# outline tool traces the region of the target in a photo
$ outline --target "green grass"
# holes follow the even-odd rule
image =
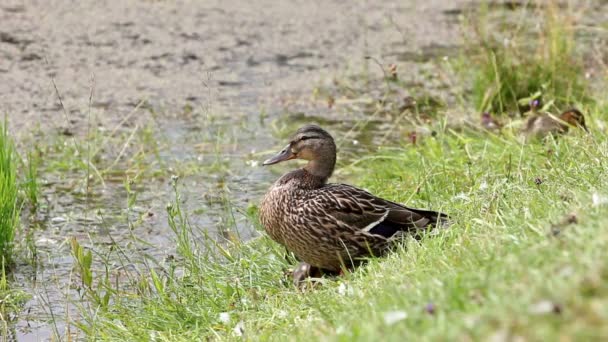
[[[31,299],[31,294],[16,288],[9,283],[10,275],[8,278],[4,263],[0,271],[0,321],[0,340],[5,341],[11,341],[16,339],[15,335],[15,331],[12,323],[17,319],[18,313],[22,310],[25,303]]]
[[[27,165],[24,165],[25,170],[25,179],[20,187],[24,189],[25,195],[29,202],[31,211],[35,211],[37,209],[39,202],[39,197],[40,189],[38,181],[38,171],[39,157],[33,152],[29,152],[27,156]]]
[[[495,336],[521,337],[538,340],[608,338],[608,262],[607,203],[602,203],[608,195],[608,178],[605,161],[608,156],[608,141],[604,132],[596,130],[590,135],[575,134],[542,144],[521,145],[515,137],[487,135],[474,132],[452,132],[443,130],[435,137],[428,137],[417,146],[382,150],[347,166],[346,170],[360,175],[352,181],[383,197],[417,207],[439,209],[453,216],[456,224],[439,235],[406,241],[399,250],[386,258],[372,260],[368,265],[339,279],[328,279],[322,285],[303,293],[293,288],[282,272],[295,261],[285,259],[284,249],[265,237],[249,243],[227,242],[216,244],[205,238],[201,227],[191,227],[177,200],[168,207],[170,223],[176,233],[179,255],[163,263],[148,263],[146,267],[126,275],[132,282],[130,287],[113,287],[111,269],[95,270],[86,277],[86,286],[98,300],[80,308],[84,318],[76,323],[90,338],[104,340],[166,340],[233,339],[240,335],[253,340],[307,340],[311,338],[326,340],[485,339]],[[255,205],[241,215],[257,225]],[[606,113],[595,109],[592,118],[607,120]],[[576,223],[559,225],[569,215],[576,215]],[[404,318],[391,324],[391,316]]]
[[[483,4],[471,21],[475,35],[469,39],[465,60],[462,70],[468,74],[473,72],[472,97],[474,105],[480,112],[487,111],[500,114],[508,112],[522,112],[529,109],[529,100],[536,98],[546,105],[553,104],[559,109],[583,102],[590,102],[589,90],[584,78],[583,53],[577,49],[574,24],[576,20],[570,10],[560,10],[557,3],[550,1],[539,7],[530,6],[523,10],[523,14],[517,22],[512,22],[514,16],[498,18],[491,16]],[[477,68],[470,68],[471,62],[475,64]]]
[[[16,183],[16,177],[15,152],[13,143],[8,133],[6,120],[0,127],[0,259],[3,265],[8,265],[12,259],[13,242],[19,223],[18,190]]]
[[[9,340],[12,336],[12,322],[30,297],[30,295],[12,285],[10,281],[11,270],[14,265],[15,258],[14,254],[15,236],[20,225],[20,216],[21,206],[18,193],[19,189],[17,184],[16,151],[12,140],[8,132],[8,125],[6,121],[0,123],[0,340]]]

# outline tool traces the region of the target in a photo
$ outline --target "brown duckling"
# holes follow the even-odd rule
[[[427,227],[448,223],[448,215],[438,212],[411,208],[377,197],[366,191],[349,185],[326,183],[334,170],[336,159],[336,145],[331,135],[320,127],[315,125],[307,125],[297,130],[286,147],[262,165],[270,165],[292,159],[303,159],[309,161],[304,167],[287,173],[278,179],[270,188],[262,200],[260,210],[260,220],[266,231],[272,239],[283,245],[302,262],[294,273],[294,283],[298,283],[319,270],[335,273],[358,265],[362,259],[371,256],[380,256],[406,233],[419,233]]]
[[[485,129],[489,131],[499,131],[502,127],[503,125],[498,121],[488,112],[483,112],[481,116],[481,126]]]
[[[582,128],[588,133],[590,133],[585,123],[585,117],[578,109],[573,108],[563,112],[559,117],[546,113],[541,114],[530,117],[527,121],[523,131],[527,139],[534,138],[543,138],[549,135],[555,135],[564,134],[568,132],[570,126]]]

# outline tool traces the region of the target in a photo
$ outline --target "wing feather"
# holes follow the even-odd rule
[[[435,223],[439,219],[446,219],[448,216],[436,212],[409,208],[396,203],[379,198],[364,190],[345,184],[329,184],[315,192],[315,196],[309,199],[315,202],[318,210],[315,214],[325,218],[321,224],[331,231],[336,228],[378,235],[388,238],[400,231],[405,231],[419,229]]]

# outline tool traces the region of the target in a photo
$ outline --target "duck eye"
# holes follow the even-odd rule
[[[301,141],[308,140],[313,138],[315,137],[309,136],[304,136],[300,138]]]

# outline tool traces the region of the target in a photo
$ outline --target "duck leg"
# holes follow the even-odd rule
[[[332,277],[341,276],[344,274],[342,271],[336,272],[316,267],[304,262],[300,262],[295,268],[292,273],[293,283],[295,286],[301,288],[306,282],[307,278],[319,278],[323,276],[328,276]]]
[[[322,273],[321,269],[304,262],[300,262],[295,268],[292,273],[293,280],[293,284],[297,287],[299,287],[305,282],[307,278],[316,277],[321,277]]]

